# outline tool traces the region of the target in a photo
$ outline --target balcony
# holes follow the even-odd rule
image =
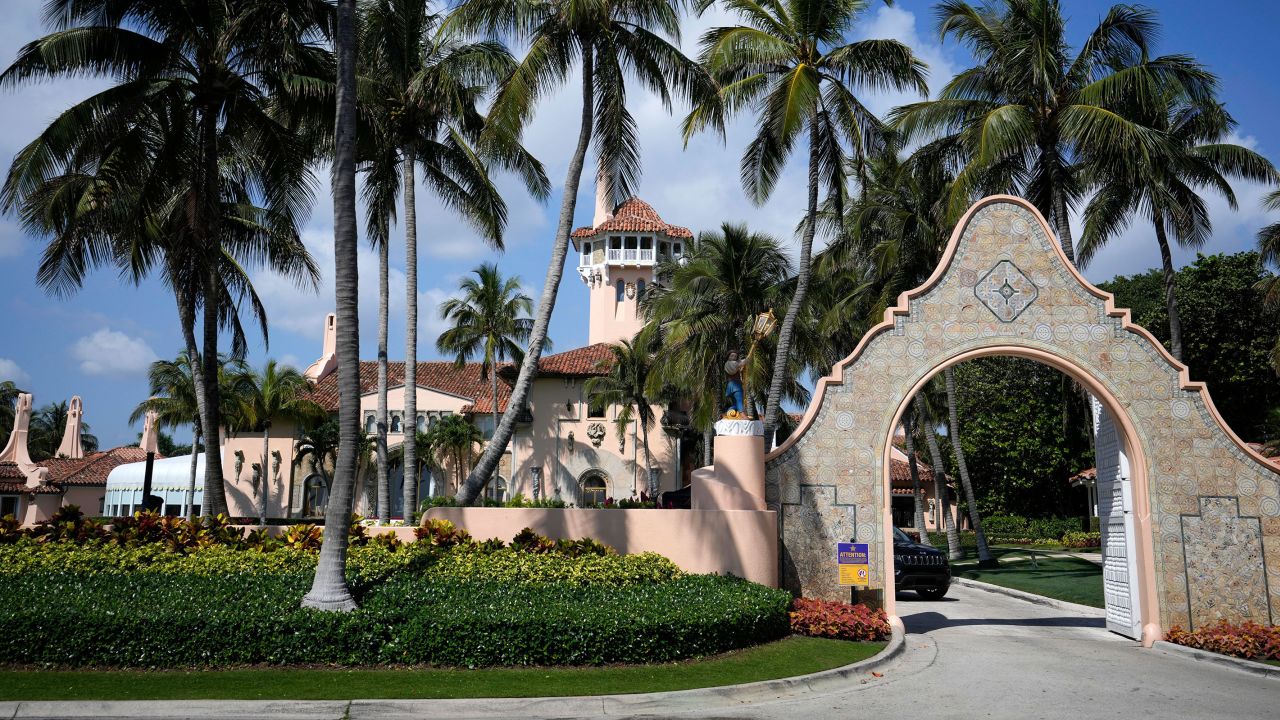
[[[607,252],[607,263],[612,264],[653,265],[655,258],[655,251],[652,249],[645,249],[626,248],[622,249],[609,249]]]

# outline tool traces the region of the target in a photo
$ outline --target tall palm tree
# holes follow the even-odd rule
[[[37,278],[42,285],[62,293],[78,287],[88,269],[111,264],[135,282],[158,267],[175,296],[186,349],[202,368],[195,376],[203,428],[220,428],[217,376],[219,330],[233,328],[233,351],[244,348],[237,309],[244,300],[261,319],[262,308],[248,283],[247,267],[264,264],[306,283],[316,275],[295,228],[307,202],[305,155],[292,133],[273,118],[266,98],[286,74],[320,62],[331,9],[323,0],[279,0],[270,4],[245,0],[51,0],[45,14],[53,32],[26,45],[0,79],[0,86],[88,75],[113,77],[114,85],[70,107],[13,159],[4,190],[4,209],[20,209],[25,225],[36,234],[52,236]],[[220,457],[210,452],[206,467],[206,502],[214,513],[226,511]],[[201,341],[196,338],[196,313],[202,313]]]
[[[647,290],[640,304],[648,323],[660,327],[664,351],[656,360],[649,394],[656,396],[663,386],[670,386],[681,400],[690,403],[692,425],[704,431],[704,464],[711,464],[711,434],[722,407],[724,382],[721,373],[727,349],[747,350],[753,318],[782,302],[782,288],[793,267],[777,239],[767,234],[749,231],[745,225],[724,223],[719,232],[701,232],[685,257],[680,261],[666,260],[657,269],[657,282]],[[753,388],[761,387],[762,364],[756,358],[747,373]]]
[[[780,172],[797,141],[808,140],[808,199],[797,267],[797,281],[780,328],[764,416],[765,438],[773,437],[791,359],[793,336],[810,284],[812,247],[817,225],[820,192],[838,200],[846,195],[846,158],[862,159],[882,145],[881,124],[854,93],[857,88],[912,90],[928,96],[924,65],[905,44],[891,40],[866,40],[849,43],[845,39],[869,4],[868,0],[790,0],[760,4],[734,1],[727,3],[742,21],[741,25],[714,28],[703,35],[700,59],[719,86],[716,97],[695,107],[683,124],[685,139],[708,127],[723,133],[727,118],[748,107],[757,114],[757,134],[743,152],[740,174],[745,192],[754,203],[763,204],[771,195]],[[698,0],[701,10],[711,5],[711,0]]]
[[[309,396],[310,384],[306,377],[293,367],[279,364],[276,360],[270,358],[261,370],[248,373],[245,392],[240,399],[249,425],[262,433],[261,474],[261,487],[257,488],[259,527],[265,526],[270,480],[268,471],[270,455],[269,445],[270,433],[274,423],[279,422],[300,425],[318,421],[326,417],[328,413]]]
[[[352,510],[357,462],[357,446],[365,437],[360,426],[360,406],[357,219],[356,212],[356,61],[357,44],[355,0],[338,0],[336,30],[334,44],[337,61],[335,104],[334,158],[331,181],[334,204],[334,234],[337,385],[339,392],[339,443],[336,456],[334,481],[330,482],[325,517],[329,532],[325,533],[312,587],[302,601],[302,606],[330,611],[349,612],[357,607],[345,577],[348,533],[343,531],[349,524]]]
[[[1122,108],[1151,105],[1162,88],[1176,85],[1198,99],[1211,95],[1213,79],[1193,59],[1182,55],[1148,56],[1159,27],[1152,9],[1120,4],[1111,7],[1072,56],[1059,0],[992,0],[976,7],[960,0],[943,0],[936,9],[941,39],[953,37],[970,50],[976,64],[952,78],[935,99],[903,106],[892,112],[893,123],[912,139],[929,134],[952,135],[963,151],[962,166],[950,191],[948,217],[953,222],[979,193],[1016,192],[1026,196],[1056,228],[1065,255],[1075,262],[1070,213],[1087,188],[1078,163],[1082,150],[1092,147],[1141,154],[1153,150],[1161,141],[1159,134],[1119,112]]]
[[[924,437],[930,452],[935,482],[935,494],[943,520],[943,526],[947,540],[949,558],[954,561],[964,558],[954,517],[949,506],[950,495],[943,460],[935,430],[937,423],[919,392],[913,399],[913,403],[919,423],[921,433]]]
[[[610,345],[610,359],[601,361],[601,370],[607,370],[607,374],[588,378],[583,389],[596,402],[605,406],[615,405],[620,407],[615,417],[615,431],[620,441],[624,439],[628,429],[635,423],[640,433],[644,456],[644,479],[647,493],[650,497],[657,496],[651,478],[652,467],[648,436],[657,418],[654,407],[650,400],[649,386],[654,364],[652,334],[642,330],[635,338]]]
[[[420,477],[423,470],[430,468],[435,473],[439,471],[439,466],[435,457],[436,451],[435,443],[439,436],[430,428],[425,432],[419,431],[415,433],[415,443],[416,475]],[[403,463],[405,444],[401,444],[389,449],[387,455],[389,462],[394,463]],[[413,508],[406,508],[405,513],[406,520],[412,514]]]
[[[967,510],[976,536],[977,550],[980,565],[993,566],[997,563],[989,550],[980,515],[977,508],[976,499],[963,448],[958,413],[958,397],[953,366],[948,366],[943,372],[949,423],[948,439],[952,447],[961,484],[965,497]]]
[[[509,360],[517,364],[523,361],[522,343],[527,343],[532,329],[532,299],[522,292],[519,276],[504,279],[496,264],[484,263],[474,270],[475,278],[465,278],[460,284],[461,297],[451,298],[440,305],[441,319],[452,324],[437,338],[438,352],[455,355],[455,365],[461,369],[470,358],[480,358],[481,380],[491,380],[492,428],[496,431],[499,422],[497,364]]]
[[[908,459],[909,471],[912,483],[913,507],[913,521],[918,533],[920,545],[933,546],[929,538],[925,521],[924,500],[920,479],[914,439],[915,431],[914,415],[910,407],[904,414],[903,422],[905,453]],[[935,502],[942,502],[942,498],[938,498]]]
[[[370,228],[384,228],[400,192],[403,196],[406,249],[406,388],[404,406],[407,424],[416,428],[417,408],[413,369],[417,368],[417,257],[416,170],[421,167],[424,181],[445,204],[457,210],[494,247],[500,249],[507,212],[504,201],[490,179],[487,163],[492,161],[518,172],[533,195],[545,198],[550,186],[540,166],[511,135],[497,130],[481,134],[487,127],[477,105],[489,90],[515,70],[516,62],[498,42],[462,43],[455,33],[442,31],[443,17],[422,0],[371,0],[362,5],[360,46],[361,84],[377,148],[373,150],[374,165],[367,174],[365,195],[370,207]],[[406,474],[403,497],[407,508],[417,504],[417,479]],[[405,448],[408,466],[415,465],[413,444]]]
[[[1165,142],[1144,153],[1107,152],[1093,153],[1086,165],[1099,187],[1085,211],[1085,226],[1079,249],[1079,263],[1083,268],[1108,241],[1122,233],[1136,214],[1151,223],[1160,250],[1170,335],[1170,349],[1175,359],[1182,360],[1183,342],[1175,292],[1176,275],[1171,256],[1169,235],[1184,248],[1200,248],[1212,235],[1211,217],[1199,190],[1212,189],[1224,196],[1233,210],[1238,204],[1227,177],[1274,183],[1280,178],[1271,162],[1256,152],[1225,140],[1236,123],[1220,103],[1188,101],[1171,90],[1151,109],[1134,108],[1130,112],[1146,126],[1159,131]]]
[[[454,28],[505,36],[528,46],[529,51],[500,89],[489,116],[490,128],[517,137],[540,101],[566,80],[576,63],[581,71],[581,119],[575,147],[569,160],[551,258],[525,356],[508,403],[518,410],[526,405],[543,349],[563,270],[587,149],[595,138],[597,161],[596,175],[615,202],[629,197],[638,183],[641,167],[636,123],[626,106],[626,76],[632,75],[670,107],[671,94],[698,100],[710,86],[702,69],[678,50],[679,27],[678,0],[472,0],[457,6],[447,23]],[[493,437],[456,497],[464,504],[472,503],[496,468],[513,434],[518,413],[506,413]]]
[[[434,422],[426,434],[426,442],[435,452],[442,454],[453,463],[456,484],[461,485],[464,478],[471,471],[470,462],[476,446],[483,442],[483,436],[478,428],[461,415],[447,415]],[[406,516],[414,508],[405,506]]]

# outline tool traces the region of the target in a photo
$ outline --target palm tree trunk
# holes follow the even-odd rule
[[[198,418],[193,424],[193,439],[189,479],[188,486],[185,498],[186,509],[186,513],[189,519],[193,521],[196,519],[197,515],[194,510],[194,495],[196,483],[197,471],[197,465],[201,435]]]
[[[913,399],[920,422],[924,423],[924,436],[930,451],[933,466],[935,482],[935,494],[943,520],[943,525],[947,538],[949,559],[954,560],[963,559],[963,552],[954,519],[949,507],[949,496],[944,465],[934,429],[934,422],[928,414],[921,397],[918,395]]]
[[[652,479],[652,466],[648,440],[648,434],[647,425],[637,417],[637,421],[641,426],[641,434],[645,460],[645,472],[646,492],[649,500],[653,500],[656,494]]]
[[[781,326],[766,405],[764,424],[765,450],[769,450],[773,445],[774,434],[777,424],[783,386],[787,375],[793,334],[798,316],[803,308],[810,280],[811,251],[815,233],[818,202],[819,160],[818,133],[816,117],[810,117],[810,147],[808,177],[808,203],[806,213],[806,224],[803,234],[797,270],[797,281],[796,288]]]
[[[388,389],[387,385],[388,359],[389,274],[389,236],[384,231],[382,240],[379,244],[379,311],[377,379],[378,385],[378,396],[375,449],[377,461],[377,516],[382,525],[390,521],[390,501],[389,472],[387,454]]]
[[[261,481],[261,486],[259,490],[258,506],[259,528],[265,527],[266,521],[268,488],[270,483],[269,472],[269,436],[270,426],[263,429],[262,445],[262,456],[260,477]]]
[[[914,442],[914,425],[909,411],[904,417],[904,430],[905,446],[913,488],[914,514],[914,521],[919,537],[920,544],[931,546],[925,521],[924,510],[924,502],[920,480]]]
[[[332,189],[334,200],[335,300],[338,328],[336,348],[340,430],[335,472],[326,509],[326,529],[312,587],[302,601],[302,606],[331,611],[351,611],[357,606],[346,583],[345,570],[358,437],[360,392],[359,371],[358,262],[356,218],[355,147],[356,106],[355,99],[355,0],[339,0],[337,4],[337,24],[335,42],[337,61],[335,148],[332,176]]]
[[[217,305],[218,285],[213,275],[216,271],[211,269],[206,273],[202,328],[203,336],[203,351],[201,355],[201,371],[204,377],[205,405],[202,427],[212,429],[205,433],[207,450],[206,461],[204,503],[208,506],[207,515],[229,514],[225,491],[220,446],[222,421],[220,417],[220,408],[218,354],[218,310]]]
[[[403,515],[407,521],[417,506],[416,410],[416,384],[418,312],[417,301],[417,249],[415,155],[411,145],[405,149],[403,173],[406,241],[406,351],[404,379],[404,421],[402,427],[404,450]]]
[[[492,393],[491,397],[492,411],[492,427],[490,441],[491,445],[496,434],[498,423],[497,397],[497,375],[496,358],[490,361],[490,370],[492,385]],[[514,478],[509,478],[509,486],[514,487]],[[496,477],[497,469],[496,463],[494,474]],[[511,471],[514,473],[514,466]],[[497,489],[495,484],[495,490]]]
[[[962,445],[958,417],[956,388],[953,367],[947,367],[944,372],[949,418],[949,439],[953,447],[970,520],[975,532],[980,566],[994,565],[995,561],[989,550],[977,507]]]
[[[199,349],[194,331],[195,313],[194,288],[189,288],[175,292],[181,329],[188,356],[197,407],[197,418],[195,424],[197,441],[200,436],[202,427],[208,427],[207,400],[204,377]],[[196,465],[193,457],[191,486],[189,494],[191,503],[190,507],[193,511],[194,488]],[[202,504],[202,515],[216,515],[209,507],[209,496],[205,495]],[[210,454],[206,447],[206,469]],[[208,490],[207,473],[206,471],[206,491]],[[193,446],[193,456],[195,455],[195,446]]]
[[[1165,299],[1167,311],[1170,335],[1171,354],[1181,362],[1183,358],[1183,350],[1181,326],[1175,293],[1176,281],[1176,276],[1171,257],[1171,251],[1161,213],[1157,211],[1155,215],[1154,224],[1156,236],[1160,249],[1165,290]]]
[[[1054,215],[1061,246],[1065,255],[1071,263],[1075,265],[1074,245],[1065,195],[1059,191],[1054,191]]]
[[[582,48],[582,101],[580,130],[577,143],[568,167],[553,250],[527,349],[518,377],[507,404],[517,411],[504,414],[492,440],[475,467],[457,491],[457,501],[463,505],[471,505],[482,490],[485,480],[496,467],[512,436],[519,409],[525,407],[538,366],[562,275],[583,167],[593,130],[594,84],[593,48],[589,45]]]

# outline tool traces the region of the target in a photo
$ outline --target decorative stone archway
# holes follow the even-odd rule
[[[1218,619],[1280,623],[1280,477],[1262,457],[1248,448],[1223,422],[1202,382],[1190,382],[1187,372],[1147,331],[1131,323],[1128,310],[1114,308],[1112,296],[1088,284],[1066,259],[1044,219],[1028,202],[1010,196],[995,196],[978,201],[960,221],[935,272],[921,287],[907,293],[816,388],[814,400],[793,436],[766,458],[766,500],[779,514],[783,585],[808,597],[848,598],[848,590],[837,585],[833,544],[852,540],[871,544],[871,589],[893,616],[892,568],[888,490],[888,441],[908,399],[933,375],[955,362],[987,355],[1017,355],[1049,364],[1075,378],[1104,404],[1124,436],[1132,466],[1136,544],[1144,643],[1154,642],[1169,626],[1198,627]]]

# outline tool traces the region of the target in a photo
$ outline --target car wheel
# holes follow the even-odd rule
[[[932,601],[941,600],[946,594],[949,589],[945,587],[943,588],[921,588],[916,590],[917,593],[922,599]]]

